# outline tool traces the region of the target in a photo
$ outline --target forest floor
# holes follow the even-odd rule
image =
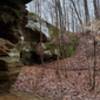
[[[0,95],[0,100],[49,100],[49,99],[41,97],[35,95],[31,95],[27,93],[26,93],[18,92],[20,93],[12,94],[11,93]]]
[[[50,100],[48,99],[53,100],[100,100],[100,72],[99,74],[100,68],[100,57],[99,53],[100,49],[100,46],[97,47],[96,52],[97,53],[96,57],[96,61],[95,70],[93,69],[94,64],[93,62],[94,58],[95,57],[91,56],[93,48],[94,48],[92,42],[91,38],[82,37],[80,40],[80,43],[75,54],[71,57],[66,59],[55,61],[51,63],[47,64],[39,65],[25,66],[22,68],[20,73],[17,78],[16,82],[12,85],[11,90],[11,94],[5,95],[0,96],[0,100]],[[42,99],[42,97],[44,97],[47,99]],[[94,73],[94,71],[95,72],[95,76]]]

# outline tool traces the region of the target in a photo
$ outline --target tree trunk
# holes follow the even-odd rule
[[[72,0],[70,0],[73,6],[77,16],[80,23],[81,26],[83,23],[80,17],[76,6],[74,1]]]
[[[86,25],[87,25],[90,19],[89,17],[89,13],[88,4],[87,0],[84,0],[84,5],[85,17],[85,21]]]
[[[97,1],[99,0],[93,0],[94,10],[95,17],[96,19],[100,19],[99,7],[97,3],[99,3]]]

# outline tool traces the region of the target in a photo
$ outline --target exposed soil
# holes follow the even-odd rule
[[[25,93],[18,92],[16,93],[11,94],[11,93],[6,94],[8,93],[0,95],[0,100],[49,100],[51,99],[41,97],[34,95]]]

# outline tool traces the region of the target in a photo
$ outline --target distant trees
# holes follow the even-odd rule
[[[77,32],[82,31],[81,26],[85,24],[86,26],[91,20],[92,18],[92,21],[95,16],[96,19],[100,19],[100,0],[41,0],[41,16],[48,21],[54,25],[58,27],[62,27],[66,29],[65,30]],[[40,0],[34,0],[33,6],[33,8],[31,4],[31,9],[33,9],[36,11],[32,11],[40,15],[38,11],[37,12],[39,1],[40,3]]]
[[[77,9],[76,4],[74,0],[70,0],[74,8],[76,14],[79,21],[80,25],[82,25],[82,19],[80,17],[79,13]]]
[[[96,19],[100,19],[100,0],[93,0],[94,10],[95,17]]]

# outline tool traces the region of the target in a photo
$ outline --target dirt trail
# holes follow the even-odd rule
[[[46,97],[46,99],[41,97],[30,94],[24,93],[19,93],[21,92],[14,94],[6,94],[0,95],[0,100],[48,100]]]

